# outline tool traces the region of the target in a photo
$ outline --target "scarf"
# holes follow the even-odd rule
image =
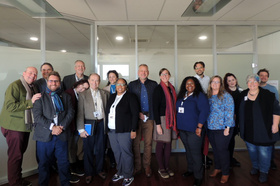
[[[168,86],[170,87],[172,94],[171,96],[170,91],[166,85],[166,84],[161,81],[160,84],[164,92],[166,100],[166,108],[165,112],[166,120],[166,128],[168,129],[173,128],[173,129],[177,134],[176,119],[176,106],[175,104],[177,100],[176,94],[175,90],[173,86],[170,82],[168,82]],[[172,96],[173,96],[173,98],[171,97]]]
[[[26,94],[26,100],[31,100],[33,95],[37,93],[38,91],[34,85],[33,84],[29,85],[28,84],[24,79],[22,75],[20,78],[20,80],[25,89],[27,93]],[[28,130],[32,130],[32,128],[34,121],[33,114],[31,109],[26,109],[25,112],[25,121],[26,129]]]
[[[63,105],[61,100],[58,94],[58,92],[61,90],[59,89],[55,91],[51,91],[47,86],[46,91],[46,93],[50,95],[53,100],[56,111],[56,115],[57,114],[60,112],[64,111]]]

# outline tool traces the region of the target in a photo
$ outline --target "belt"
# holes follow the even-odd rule
[[[100,119],[95,121],[98,123],[99,123],[103,121],[103,119]]]

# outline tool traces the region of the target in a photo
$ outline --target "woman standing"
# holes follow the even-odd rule
[[[115,86],[117,79],[118,81],[118,74],[116,70],[111,70],[107,72],[107,77],[108,81],[107,85],[102,89],[111,93],[109,94],[113,94],[116,93],[116,84]],[[105,150],[105,154],[107,151],[107,155],[109,158],[110,162],[110,166],[111,168],[115,168],[116,164],[115,158],[113,153],[112,150],[108,137],[108,136],[106,133],[105,140],[105,146],[106,144]]]
[[[215,168],[212,174],[210,174],[210,177],[215,177],[218,173],[222,172],[222,176],[220,182],[222,183],[226,183],[229,177],[229,173],[230,159],[228,146],[233,133],[233,127],[235,126],[234,119],[234,102],[232,97],[229,93],[225,92],[222,82],[222,78],[217,75],[211,78],[207,93],[209,100],[210,109],[210,113],[207,121],[208,133],[209,140],[213,149]]]
[[[201,185],[203,176],[203,169],[201,148],[202,144],[202,140],[201,136],[202,128],[206,121],[209,113],[209,105],[208,100],[206,96],[203,92],[202,88],[197,78],[190,76],[184,79],[181,85],[176,105],[177,115],[177,127],[179,131],[180,136],[186,150],[186,156],[187,158],[188,170],[182,175],[186,177],[194,174],[195,180],[194,185],[199,186]]]
[[[231,94],[234,100],[234,105],[235,105],[234,109],[235,119],[235,125],[232,137],[230,141],[229,147],[230,155],[230,162],[231,166],[235,166],[240,167],[240,162],[237,161],[233,156],[235,144],[235,137],[238,133],[239,129],[238,126],[238,118],[235,117],[239,114],[238,113],[239,97],[242,90],[239,86],[238,83],[237,79],[235,75],[231,73],[226,73],[223,80],[224,82],[224,86],[226,91]]]
[[[109,94],[113,94],[116,93],[116,85],[115,85],[117,80],[119,76],[116,70],[111,70],[107,72],[107,77],[108,81],[107,85],[102,89],[109,92],[111,93]]]
[[[250,172],[251,175],[256,175],[260,171],[259,181],[262,183],[266,182],[268,178],[268,173],[270,166],[272,149],[274,144],[279,138],[279,127],[278,129],[280,110],[279,103],[275,97],[274,93],[273,93],[268,90],[259,87],[259,77],[256,75],[249,75],[246,80],[248,88],[241,93],[240,100],[239,114],[240,134],[241,137],[246,143],[252,164],[252,168]]]
[[[174,176],[174,172],[169,169],[169,162],[171,151],[171,140],[177,138],[176,129],[176,110],[175,106],[176,102],[176,94],[175,90],[173,86],[169,81],[170,77],[170,72],[166,68],[162,68],[159,72],[160,79],[160,83],[155,89],[153,93],[153,109],[155,121],[154,126],[153,140],[157,142],[156,147],[156,156],[159,167],[158,172],[162,178],[169,178],[169,176]]]
[[[116,94],[112,94],[109,99],[105,112],[106,116],[106,126],[110,142],[114,155],[116,159],[117,167],[118,172],[113,176],[112,181],[115,182],[119,180],[124,178],[122,186],[127,186],[131,184],[134,179],[133,175],[134,167],[133,161],[134,163],[132,148],[132,141],[136,136],[136,131],[138,122],[139,108],[137,105],[139,105],[136,95],[127,92],[127,83],[125,79],[119,79],[116,84]]]

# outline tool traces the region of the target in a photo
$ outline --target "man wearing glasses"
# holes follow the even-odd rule
[[[60,87],[61,83],[61,79],[59,73],[53,70],[48,76],[47,85],[46,91],[42,93],[41,99],[37,100],[34,105],[33,110],[34,119],[36,124],[33,139],[37,141],[37,154],[39,161],[39,176],[38,185],[48,185],[50,177],[50,166],[52,162],[54,157],[56,158],[58,167],[58,171],[60,180],[60,184],[64,186],[70,185],[70,176],[68,156],[68,149],[67,142],[69,134],[69,125],[72,120],[74,116],[74,110],[71,101],[71,97],[66,93],[61,91]]]

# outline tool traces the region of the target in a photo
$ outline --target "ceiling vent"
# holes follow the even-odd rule
[[[149,39],[138,39],[137,42],[140,43],[144,43],[149,42]],[[135,39],[130,39],[131,44],[132,43],[135,43]]]

